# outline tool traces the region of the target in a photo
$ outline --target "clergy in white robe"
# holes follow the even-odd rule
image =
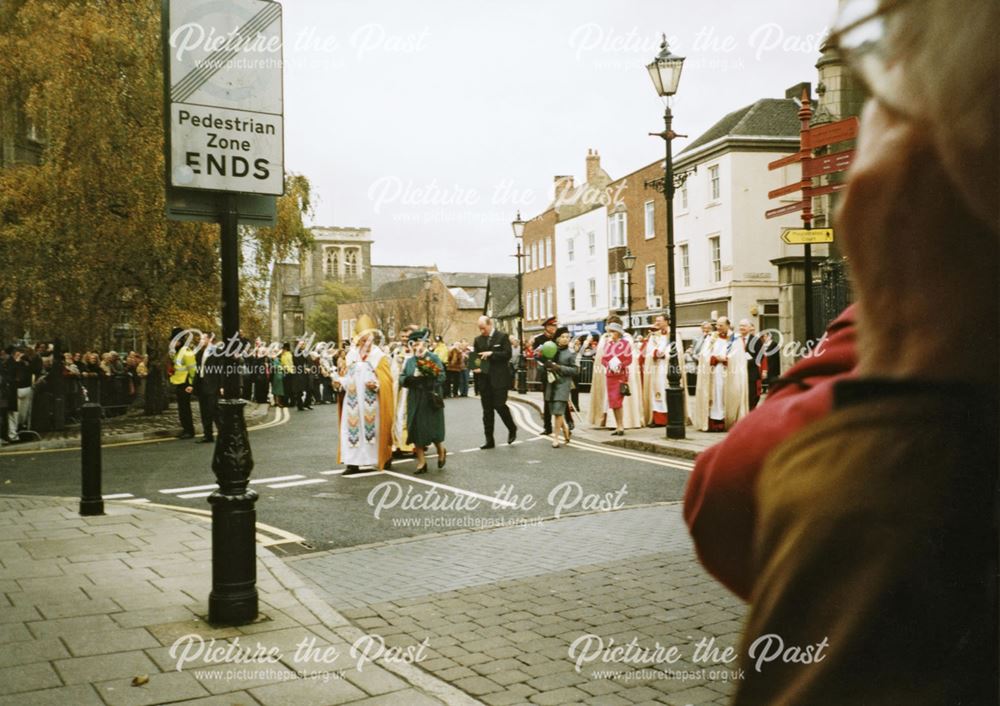
[[[665,426],[668,420],[666,394],[670,349],[669,326],[664,316],[658,315],[654,321],[654,327],[650,332],[645,342],[643,361],[643,407],[646,425],[656,427]]]
[[[717,330],[703,346],[699,360],[699,371],[696,396],[697,426],[700,431],[726,431],[748,412],[748,381],[745,351],[739,338],[731,330],[727,317],[719,317],[717,324]]]
[[[391,369],[395,396],[394,401],[394,417],[392,429],[393,449],[404,454],[412,454],[414,445],[408,442],[407,417],[407,402],[408,388],[399,385],[399,381],[406,361],[411,355],[408,343],[397,345],[391,354]]]
[[[392,437],[392,426],[394,414],[392,377],[388,357],[374,342],[374,326],[369,327],[362,317],[358,324],[359,331],[346,358],[347,370],[337,379],[344,392],[339,431],[339,461],[347,466],[345,474],[357,473],[363,465],[383,469],[391,461]]]

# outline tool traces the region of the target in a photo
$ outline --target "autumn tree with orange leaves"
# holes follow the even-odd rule
[[[22,130],[29,120],[41,134],[41,164],[8,164],[0,173],[0,341],[7,342],[28,332],[36,341],[60,337],[73,349],[107,346],[113,325],[130,322],[154,348],[161,348],[172,325],[217,329],[220,292],[217,224],[169,222],[165,217],[163,146],[163,94],[159,0],[102,3],[95,0],[4,0],[0,8],[0,130],[5,144],[12,144],[11,131]],[[302,220],[310,207],[308,179],[290,174],[286,196],[278,201],[278,222],[274,228],[240,229],[252,255],[243,266],[244,329],[253,335],[262,318],[254,310],[270,264],[297,251],[311,240]]]

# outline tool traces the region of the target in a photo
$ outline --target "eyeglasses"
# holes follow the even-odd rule
[[[867,93],[891,111],[905,117],[913,117],[915,111],[904,108],[895,96],[900,92],[891,90],[899,78],[894,61],[898,58],[891,55],[887,40],[893,19],[892,13],[906,4],[906,0],[840,0],[837,16],[826,44],[840,51],[852,75]]]

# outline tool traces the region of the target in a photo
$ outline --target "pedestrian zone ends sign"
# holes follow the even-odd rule
[[[273,195],[282,195],[284,188],[283,144],[282,25],[281,5],[267,0],[165,0],[165,55],[168,127],[168,179],[172,187]]]

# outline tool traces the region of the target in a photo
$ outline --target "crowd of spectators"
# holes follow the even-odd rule
[[[0,350],[0,442],[9,443],[23,440],[25,430],[43,433],[55,428],[56,398],[63,399],[61,414],[64,423],[79,422],[82,404],[90,401],[101,405],[104,416],[111,417],[125,414],[131,406],[143,404],[148,373],[148,357],[133,351],[127,353],[115,351],[58,352],[52,343],[41,342],[34,345],[12,345]],[[57,354],[61,356],[61,365],[53,366]]]

